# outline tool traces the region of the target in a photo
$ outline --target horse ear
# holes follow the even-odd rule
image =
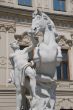
[[[37,15],[38,15],[42,16],[42,12],[38,9],[37,10]]]

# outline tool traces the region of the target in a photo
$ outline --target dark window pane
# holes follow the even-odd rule
[[[24,3],[24,0],[18,0],[18,4],[21,5],[25,4]]]
[[[63,49],[62,52],[62,57],[63,55],[62,62],[61,61],[60,66],[57,67],[57,79],[60,80],[68,80],[68,59],[67,50]]]
[[[61,11],[65,11],[65,1],[64,0],[60,0],[60,9]]]
[[[62,59],[63,61],[67,61],[68,59],[67,50],[62,50]]]
[[[67,63],[63,63],[63,79],[66,80],[68,79],[67,70]]]
[[[57,79],[60,80],[61,80],[61,65],[57,67]]]
[[[59,10],[59,1],[58,0],[54,0],[54,10]]]
[[[25,1],[25,5],[31,5],[31,0],[23,0]]]

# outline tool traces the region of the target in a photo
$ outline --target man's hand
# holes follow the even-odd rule
[[[30,61],[32,68],[34,66],[34,62],[32,61]]]

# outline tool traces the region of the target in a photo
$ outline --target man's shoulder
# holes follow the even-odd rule
[[[21,52],[26,53],[28,49],[29,48],[23,48],[25,49],[21,50]]]

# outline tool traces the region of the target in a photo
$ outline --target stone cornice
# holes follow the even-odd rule
[[[48,15],[54,19],[58,19],[56,20],[60,19],[59,20],[72,21],[73,22],[73,21],[72,18],[73,20],[73,15],[64,15],[57,13],[59,14],[54,13],[56,14],[52,13],[54,14],[50,13],[47,13],[47,15]]]
[[[12,97],[14,94],[14,97],[16,93],[15,89],[10,89],[12,88],[8,89],[4,88],[6,89],[0,89],[0,96],[6,96],[4,95],[9,96],[11,95]]]
[[[13,15],[20,15],[22,18],[22,16],[26,16],[30,18],[31,20],[32,18],[32,14],[34,10],[32,9],[33,10],[29,10],[23,9],[25,10],[21,9],[13,8],[2,6],[0,6],[0,12],[7,13],[8,16],[8,12],[9,13]],[[58,13],[59,14],[54,13],[50,13],[46,12],[45,13],[50,16],[50,17],[55,23],[55,19],[57,21],[62,21],[59,23],[63,22],[65,25],[65,21],[66,23],[70,22],[68,23],[73,23],[73,15],[62,15]]]
[[[3,12],[7,13],[5,12],[13,14],[20,15],[32,16],[32,13],[34,10],[21,9],[19,9],[11,7],[0,6],[0,12]]]
[[[57,87],[56,91],[58,91],[60,93],[64,93],[65,92],[69,94],[70,91],[73,95],[73,81],[56,81]],[[66,95],[65,93],[64,95]]]

